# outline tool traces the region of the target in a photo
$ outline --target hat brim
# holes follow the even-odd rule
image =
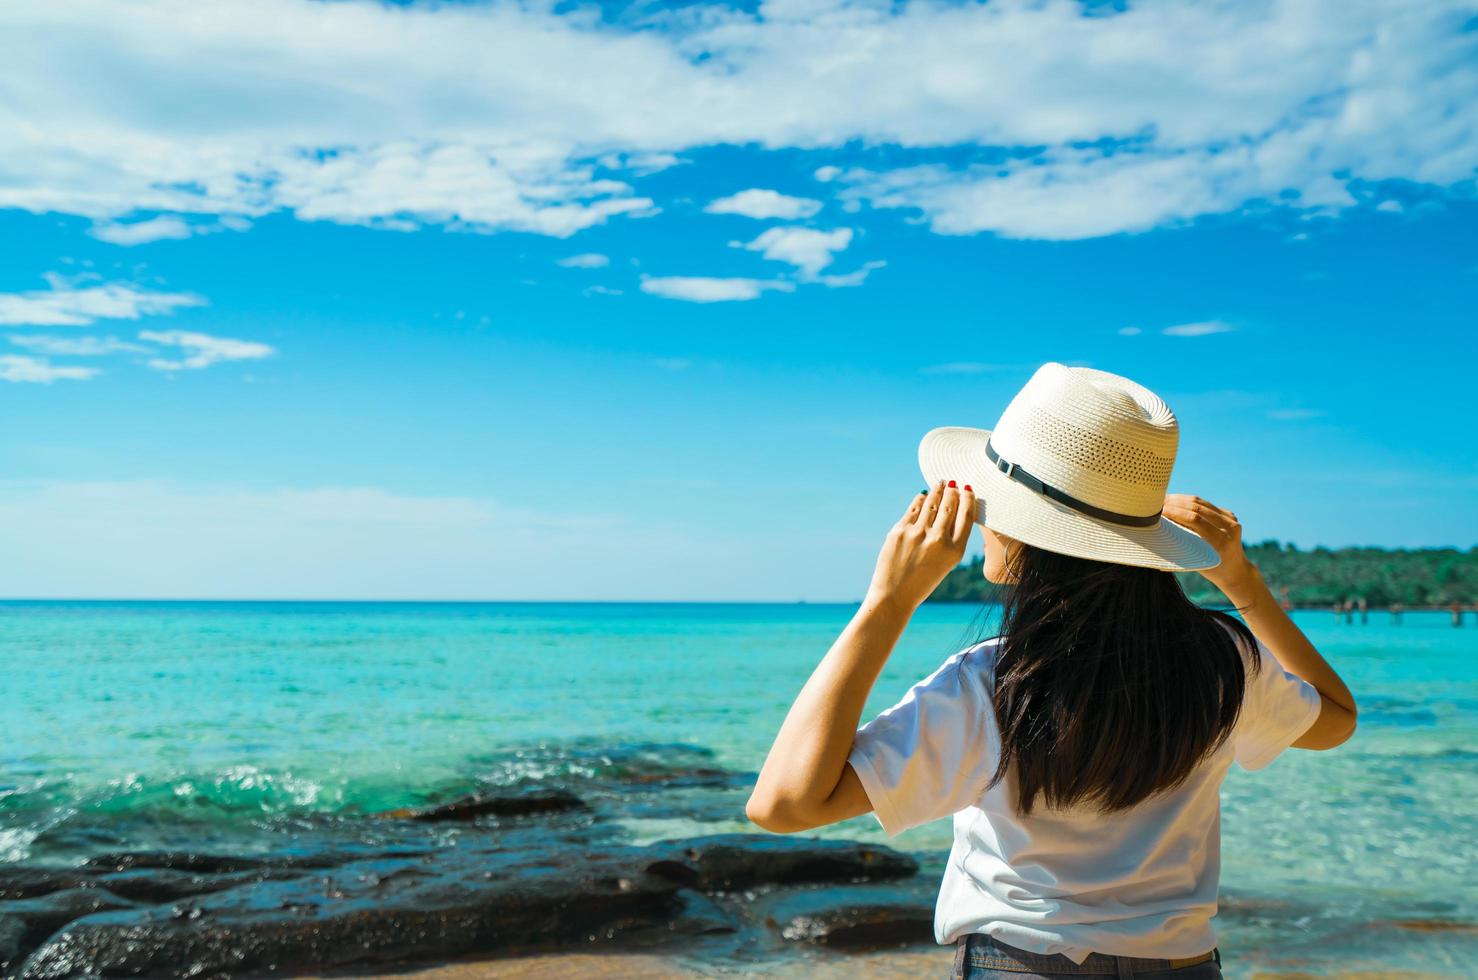
[[[1197,534],[1163,517],[1154,525],[1142,528],[1119,525],[1087,516],[1012,479],[991,464],[984,451],[990,430],[962,427],[941,427],[928,432],[919,445],[919,462],[924,476],[931,486],[940,479],[971,485],[980,507],[976,521],[1007,536],[1053,552],[1100,561],[1175,571],[1193,571],[1217,567],[1221,559],[1213,547]]]

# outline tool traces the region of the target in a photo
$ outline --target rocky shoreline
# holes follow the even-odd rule
[[[512,957],[552,951],[689,951],[702,957],[761,961],[797,947],[866,950],[932,944],[932,907],[938,882],[921,874],[916,859],[886,847],[811,837],[749,833],[715,834],[636,846],[620,841],[598,792],[594,804],[564,788],[526,787],[357,817],[375,827],[374,842],[323,851],[301,848],[251,856],[183,851],[101,853],[74,867],[0,866],[0,974],[30,980],[117,975],[165,977],[249,977],[406,967],[464,958]],[[711,784],[732,791],[735,773],[702,769],[661,774],[661,786]],[[423,833],[427,826],[455,825],[458,832],[434,844]]]
[[[709,751],[688,744],[524,746],[472,761],[476,775],[456,787],[427,788],[424,805],[378,810],[232,812],[226,822],[205,823],[198,809],[110,813],[81,810],[38,837],[37,858],[0,866],[0,976],[29,979],[116,976],[216,978],[404,976],[418,980],[592,976],[646,980],[743,975],[820,980],[945,975],[952,952],[935,944],[931,930],[941,854],[904,854],[884,846],[811,836],[724,832],[656,839],[653,827],[738,827],[753,774],[713,767]],[[1302,906],[1283,897],[1221,896],[1226,921],[1281,947],[1232,953],[1267,976],[1299,975],[1331,945],[1352,950],[1374,942],[1368,961],[1386,977],[1428,975],[1390,969],[1391,949],[1421,964],[1467,963],[1478,926],[1454,916],[1448,902],[1413,905],[1351,925],[1321,906]]]

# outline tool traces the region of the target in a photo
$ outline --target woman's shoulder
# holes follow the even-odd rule
[[[994,682],[995,656],[999,638],[993,637],[961,648],[940,662],[924,677],[915,684],[913,689],[915,693],[927,693],[935,697],[951,699],[966,696],[987,701]]]
[[[949,659],[957,664],[958,668],[977,677],[987,686],[993,683],[997,658],[1000,647],[1001,636],[995,636],[967,645]]]
[[[956,656],[981,660],[994,660],[1003,637],[996,635],[971,644],[959,650]]]
[[[1244,669],[1255,669],[1255,661],[1260,661],[1263,648],[1259,640],[1249,632],[1246,636],[1230,622],[1230,616],[1218,615],[1209,615],[1208,619],[1216,623],[1229,637],[1244,663]]]

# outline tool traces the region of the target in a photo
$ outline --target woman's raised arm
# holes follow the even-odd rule
[[[964,556],[977,506],[973,490],[940,482],[927,493],[918,494],[885,539],[868,592],[858,610],[806,682],[787,715],[760,772],[745,810],[749,820],[770,831],[785,833],[830,823],[866,812],[870,808],[855,775],[848,773],[846,762],[867,696],[913,613]]]
[[[1349,688],[1274,598],[1255,565],[1246,557],[1241,538],[1241,526],[1235,514],[1196,496],[1176,494],[1166,496],[1164,516],[1193,531],[1213,545],[1221,556],[1223,564],[1200,573],[1228,597],[1259,641],[1273,651],[1286,670],[1308,682],[1321,696],[1322,710],[1308,730],[1292,746],[1318,750],[1334,748],[1348,739],[1356,729],[1357,707]]]

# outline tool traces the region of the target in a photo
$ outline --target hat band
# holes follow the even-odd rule
[[[1004,461],[994,449],[988,437],[984,450],[992,464],[1009,478],[1037,492],[1088,516],[1101,520],[1132,527],[1149,527],[1159,523],[1161,511],[1149,516],[1128,515],[1096,507],[1044,482],[1015,464]]]

